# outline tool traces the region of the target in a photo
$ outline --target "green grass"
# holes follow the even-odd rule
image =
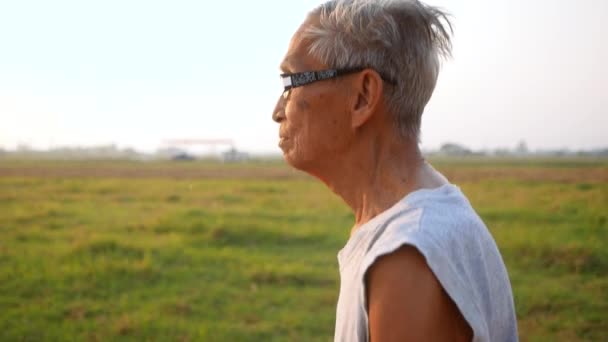
[[[283,164],[226,166],[246,175],[249,167],[276,176],[275,169],[281,169],[281,177],[221,177],[225,167],[204,163],[101,163],[99,167],[112,168],[119,176],[87,177],[85,169],[94,169],[96,164],[72,162],[3,162],[0,171],[13,168],[76,169],[78,176],[50,175],[0,176],[0,341],[126,340],[207,341],[328,341],[333,339],[334,318],[339,284],[336,254],[346,241],[354,219],[346,206],[319,182],[287,171]],[[606,164],[589,162],[555,165],[543,160],[528,167],[546,176],[546,180],[521,172],[521,163],[438,163],[442,171],[460,177],[461,173],[478,172],[484,176],[456,179],[492,232],[502,252],[512,280],[522,340],[606,340],[608,336],[608,222],[608,183],[594,177],[608,173]],[[202,168],[215,170],[219,177],[199,178],[193,173]],[[123,170],[149,172],[145,177],[120,177]],[[502,169],[497,176],[487,170]],[[172,176],[163,176],[168,169]]]

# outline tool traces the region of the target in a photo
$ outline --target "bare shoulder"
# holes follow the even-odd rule
[[[417,341],[424,340],[441,341],[445,340],[454,341],[469,341],[473,338],[472,330],[456,306],[444,290],[427,263],[424,257],[415,247],[405,245],[394,252],[381,257],[368,269],[366,276],[366,285],[369,319],[369,331],[371,341]]]

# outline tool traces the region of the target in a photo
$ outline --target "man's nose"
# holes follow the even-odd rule
[[[272,114],[272,118],[275,122],[279,123],[285,119],[285,102],[283,98],[283,96],[280,96],[278,100]]]

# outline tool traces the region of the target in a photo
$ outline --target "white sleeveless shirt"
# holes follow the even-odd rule
[[[391,253],[404,245],[413,246],[420,252],[446,292],[455,303],[474,333],[473,341],[518,341],[517,326],[511,287],[505,266],[493,238],[458,187],[448,184],[435,189],[424,189],[411,193],[393,206],[358,228],[338,255],[341,284],[336,316],[335,341],[353,342],[369,340],[368,319],[364,276],[369,267],[381,256]]]

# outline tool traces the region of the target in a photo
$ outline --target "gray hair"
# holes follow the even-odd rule
[[[365,67],[374,68],[379,74],[397,82],[394,86],[385,86],[385,99],[388,109],[395,117],[397,127],[402,137],[419,141],[421,118],[424,108],[430,99],[436,84],[442,58],[451,57],[451,40],[452,26],[446,14],[440,9],[426,5],[416,0],[331,0],[313,10],[309,15],[310,23],[303,31],[303,36],[311,41],[309,53],[324,63],[334,68]],[[441,21],[446,21],[449,33]]]

